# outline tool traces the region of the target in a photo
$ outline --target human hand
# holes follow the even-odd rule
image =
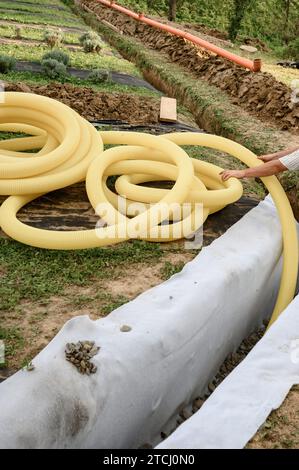
[[[227,181],[229,178],[234,177],[240,179],[244,178],[246,175],[245,170],[225,170],[220,173],[223,181]]]
[[[265,163],[271,161],[275,159],[277,159],[277,154],[269,154],[265,155],[262,155],[258,157],[258,159],[263,161]]]

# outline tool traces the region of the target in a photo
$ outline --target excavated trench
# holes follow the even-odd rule
[[[229,354],[219,369],[214,378],[209,384],[205,391],[205,393],[196,399],[179,413],[176,422],[170,430],[162,430],[160,436],[162,441],[171,435],[182,424],[194,414],[198,412],[205,402],[226,377],[237,367],[254,347],[264,334],[266,329],[266,323],[261,327],[244,339],[236,351]],[[144,447],[140,448],[152,448],[151,444],[145,443]]]
[[[100,94],[87,88],[78,88],[68,84],[62,85],[30,86],[19,84],[7,84],[6,91],[25,91],[40,94],[58,99],[73,108],[96,125],[113,127],[113,129],[138,130],[159,134],[176,130],[185,131],[192,131],[192,127],[183,124],[171,125],[163,125],[158,122],[158,109],[156,100],[145,97],[137,104],[130,94],[127,99],[123,94],[119,95]],[[237,351],[228,356],[202,396],[198,397],[186,408],[181,411],[175,425],[171,430],[161,430],[161,440],[165,438],[194,413],[199,410],[204,402],[224,379],[246,356],[263,335],[266,327],[262,327],[243,340]],[[213,221],[211,218],[211,227],[216,235],[210,239],[208,243],[219,236],[249,210],[258,203],[249,199],[233,205],[222,212],[233,210],[232,223],[216,233],[213,227]],[[218,63],[219,69],[229,71],[226,63],[221,59],[210,57],[204,59],[208,64],[205,69],[211,78]],[[22,219],[33,225],[51,229],[55,220],[50,217],[46,220],[42,216],[35,225],[28,217],[25,210]],[[144,443],[143,448],[151,448],[150,443]],[[81,197],[83,190],[82,186],[77,194]],[[43,206],[43,200],[41,206],[37,208],[37,213]],[[88,221],[84,220],[83,225],[88,225]],[[230,69],[237,68],[229,64]],[[240,210],[236,216],[236,207]],[[86,112],[86,102],[88,102],[88,109]],[[150,124],[144,124],[145,119]],[[227,214],[223,214],[223,221]],[[194,47],[191,51],[194,55]],[[228,72],[227,77],[232,76]],[[199,129],[193,129],[196,133]],[[79,225],[83,221],[79,219]],[[74,228],[78,226],[76,221]],[[90,223],[95,224],[92,219]]]
[[[189,71],[196,76],[203,79],[225,91],[231,98],[233,103],[238,105],[262,118],[275,123],[278,128],[285,130],[299,131],[299,104],[293,104],[291,98],[292,90],[286,85],[276,80],[271,74],[262,72],[253,73],[239,66],[199,48],[192,43],[163,31],[157,30],[147,25],[139,23],[125,15],[89,0],[83,0],[76,3],[88,12],[96,13],[98,19],[107,21],[112,25],[117,28],[120,33],[133,37],[139,40],[145,45],[160,52]]]

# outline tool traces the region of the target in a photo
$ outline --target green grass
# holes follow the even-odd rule
[[[20,0],[21,3],[35,4],[38,5],[54,5],[66,8],[67,6],[66,2],[65,2],[58,0]],[[13,3],[17,4],[18,2],[18,0],[17,1],[13,0],[15,1]],[[4,1],[6,0],[1,0]],[[13,2],[8,2],[11,3]]]
[[[5,311],[13,309],[23,300],[31,300],[35,301],[48,298],[53,295],[63,294],[67,286],[84,286],[91,283],[93,279],[107,279],[117,276],[119,268],[137,263],[149,263],[160,259],[164,255],[159,245],[140,241],[133,241],[103,249],[99,248],[87,250],[69,251],[42,250],[23,245],[16,242],[0,238],[0,263],[2,274],[0,289],[0,310]]]
[[[278,51],[282,48],[285,38],[286,33],[291,40],[298,36],[299,1],[294,1],[290,2],[290,13],[288,30],[285,29],[285,1],[270,0],[256,1],[252,2],[247,10],[240,29],[240,40],[243,37],[256,37],[267,43],[271,47]],[[177,21],[203,24],[211,28],[215,28],[223,32],[227,32],[233,7],[233,0],[190,0],[178,3],[177,14]],[[167,16],[167,2],[149,2],[146,0],[118,0],[119,3],[134,10],[157,15]]]
[[[63,83],[69,83],[78,86],[86,87],[87,86],[92,89],[99,92],[116,93],[123,93],[130,94],[147,97],[152,97],[159,98],[160,94],[156,92],[143,87],[136,87],[123,85],[115,83],[111,81],[109,82],[96,85],[91,83],[87,80],[76,78],[70,76]],[[48,79],[43,77],[42,74],[35,73],[29,72],[11,72],[7,74],[0,74],[0,80],[5,80],[12,83],[16,83],[21,81],[29,85],[46,85],[53,82]]]
[[[7,9],[8,10],[15,10],[22,11],[30,13],[39,13],[43,14],[45,10],[45,7],[36,3],[36,5],[32,5],[28,3],[28,5],[23,4],[23,1],[22,3],[14,2],[9,2],[0,0],[0,9],[3,10]],[[73,18],[74,16],[69,9],[62,5],[58,5],[62,8],[51,8],[51,12],[52,11],[54,15],[58,15],[66,18],[68,17]],[[51,3],[51,0],[49,0],[48,4],[54,7],[56,6]]]
[[[129,299],[121,295],[119,295],[115,297],[111,296],[108,295],[105,300],[106,300],[106,302],[101,308],[101,313],[104,315],[108,315],[109,313],[123,305],[129,301]]]
[[[0,140],[11,139],[11,138],[24,137],[27,135],[25,134],[20,133],[4,132],[0,132]]]
[[[122,295],[113,295],[107,292],[100,291],[94,295],[77,295],[71,303],[74,308],[88,308],[92,303],[96,302],[98,306],[100,301],[101,304],[100,309],[102,315],[107,315],[114,310],[119,307],[128,302],[129,300],[128,298]]]
[[[166,261],[161,269],[161,274],[163,279],[166,280],[168,279],[175,274],[179,273],[183,268],[185,264],[184,262],[172,263],[168,261],[167,262]]]
[[[42,29],[26,27],[22,27],[21,35],[21,39],[44,41],[44,32]],[[0,37],[9,38],[16,38],[16,27],[9,25],[0,25]],[[79,44],[79,39],[81,35],[80,33],[67,33],[63,32],[63,42],[67,44]]]
[[[101,54],[87,53],[79,51],[74,52],[70,51],[66,48],[61,47],[60,49],[69,55],[71,60],[71,66],[76,68],[93,69],[99,68],[121,72],[136,76],[140,76],[140,73],[134,65],[128,61],[114,56]],[[34,47],[29,47],[25,45],[21,45],[17,44],[13,46],[9,44],[0,44],[0,54],[11,56],[17,60],[30,61],[40,61],[45,53],[50,51],[50,48],[43,45],[39,45]]]
[[[0,340],[4,341],[5,353],[5,362],[0,364],[0,369],[7,366],[7,359],[15,355],[17,351],[23,347],[25,341],[19,328],[15,327],[10,327],[4,328],[0,326]]]
[[[73,27],[85,29],[83,24],[75,17],[68,17],[64,18],[60,16],[56,16],[50,13],[46,14],[35,15],[25,12],[21,13],[15,12],[17,13],[11,12],[5,12],[5,10],[1,10],[1,20],[14,21],[20,23],[27,23],[45,25],[62,26],[69,27]]]

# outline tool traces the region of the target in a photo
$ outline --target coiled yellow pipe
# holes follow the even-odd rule
[[[94,127],[68,107],[50,98],[29,94],[8,92],[0,109],[0,131],[21,132],[31,136],[0,141],[0,194],[9,196],[2,205],[0,211],[0,223],[3,230],[11,237],[23,243],[42,248],[55,249],[77,249],[110,245],[126,240],[136,233],[137,237],[152,241],[168,241],[195,232],[210,214],[239,199],[244,189],[236,178],[223,183],[219,175],[221,168],[189,157],[181,147],[185,145],[200,145],[224,151],[252,167],[262,164],[253,153],[240,145],[227,139],[212,135],[192,133],[178,133],[157,137],[145,134],[126,132],[97,132]],[[24,224],[17,219],[17,213],[24,205],[43,194],[86,179],[86,190],[92,206],[107,226],[92,230],[63,232],[38,229]],[[292,299],[295,291],[298,266],[298,253],[296,227],[290,204],[278,180],[274,177],[268,177],[262,179],[274,199],[281,221],[284,244],[284,263],[280,289],[272,320],[273,322]],[[121,210],[118,205],[119,199],[105,184],[110,175],[120,175],[115,183],[116,192],[126,198]],[[169,180],[175,182],[171,190],[145,187],[139,183]],[[171,208],[174,203],[180,206],[189,203],[188,214],[177,213]],[[197,217],[196,208],[197,203],[203,204],[203,218]],[[143,208],[135,215],[136,204],[144,203]],[[114,146],[103,152],[103,144]],[[162,225],[166,219],[173,220],[172,224]]]

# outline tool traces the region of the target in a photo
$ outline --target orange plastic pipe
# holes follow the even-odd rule
[[[141,13],[136,13],[124,7],[119,5],[112,1],[106,0],[96,0],[97,2],[127,15],[138,21],[140,21],[158,29],[164,30],[172,34],[185,39],[193,43],[229,60],[254,72],[259,72],[261,69],[261,59],[254,59],[253,61],[239,56],[217,46],[194,35],[151,19],[145,16]]]

